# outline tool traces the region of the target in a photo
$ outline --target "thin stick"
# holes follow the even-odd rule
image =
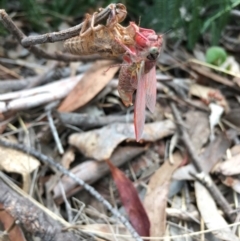
[[[37,36],[24,37],[21,42],[22,46],[25,47],[30,47],[30,46],[44,43],[51,42],[55,42],[62,41],[77,35],[79,34],[81,29],[83,25],[83,23],[80,24],[75,26],[68,29],[57,32],[54,32],[41,35]],[[102,21],[107,19],[109,16],[111,12],[111,8],[109,7],[110,5],[98,13],[95,17],[94,25],[95,23],[95,25]],[[90,26],[90,21],[92,20],[89,20],[89,24]]]
[[[50,128],[56,144],[59,152],[62,155],[64,152],[64,150],[59,137],[56,126],[55,127],[54,122],[52,117],[51,110],[48,110],[47,112],[47,116]]]
[[[178,110],[176,106],[172,101],[170,105],[178,126],[181,133],[181,137],[185,145],[192,160],[192,162],[196,169],[199,174],[205,178],[197,178],[198,176],[194,176],[196,177],[198,181],[201,181],[211,194],[215,201],[222,209],[225,214],[231,222],[235,221],[234,217],[232,214],[233,211],[231,207],[221,193],[208,174],[204,172],[202,167],[201,165],[201,161],[198,156],[197,156],[191,141],[188,133],[187,132],[185,126],[184,128],[184,123]],[[202,181],[205,180],[205,182]]]
[[[76,56],[69,54],[64,54],[60,52],[51,53],[47,53],[47,52],[33,45],[40,44],[48,42],[55,42],[65,40],[78,34],[82,27],[82,23],[66,30],[58,32],[48,33],[43,35],[26,37],[22,31],[16,26],[12,20],[8,15],[4,9],[0,9],[0,19],[5,27],[18,41],[23,47],[28,48],[28,50],[36,55],[36,56],[48,59],[64,61],[67,62],[93,59],[93,56]],[[111,12],[111,8],[108,6],[99,13],[96,16],[95,24],[97,24],[101,21],[108,18],[108,17]],[[95,59],[96,55],[94,58]]]
[[[127,219],[123,216],[114,208],[112,206],[107,200],[92,187],[79,178],[74,174],[70,172],[58,163],[57,163],[51,158],[33,149],[31,149],[22,145],[12,143],[4,141],[3,139],[0,139],[0,145],[1,145],[8,148],[12,148],[23,152],[29,154],[33,156],[44,163],[44,164],[49,165],[54,167],[63,174],[71,178],[77,183],[80,185],[93,196],[100,202],[117,218],[122,222],[131,234],[133,238],[137,241],[143,241],[142,239],[137,233]]]

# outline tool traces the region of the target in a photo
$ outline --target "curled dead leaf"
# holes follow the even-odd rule
[[[74,146],[78,148],[85,156],[91,157],[98,160],[104,160],[110,158],[114,149],[123,141],[127,139],[135,139],[134,127],[133,124],[114,123],[104,127],[100,129],[90,131],[82,133],[78,133],[72,134],[69,138],[69,143]],[[164,121],[151,123],[145,125],[144,130],[143,138],[145,141],[149,141],[153,142],[162,138],[170,135],[174,133],[176,127],[172,120],[166,120]]]

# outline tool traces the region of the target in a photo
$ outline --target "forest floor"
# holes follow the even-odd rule
[[[15,33],[0,38],[0,204],[1,240],[31,240],[37,236],[45,240],[131,240],[131,236],[137,240],[142,240],[137,234],[161,240],[191,239],[195,240],[239,240],[239,236],[240,170],[240,75],[239,58],[240,44],[236,44],[237,34],[226,35],[221,44],[220,52],[225,51],[226,55],[220,66],[206,62],[207,48],[201,43],[196,44],[195,49],[191,52],[184,47],[184,43],[175,43],[165,35],[161,55],[156,62],[157,102],[154,113],[146,110],[146,121],[141,141],[136,143],[133,123],[134,117],[134,106],[124,107],[117,90],[119,71],[122,67],[120,59],[103,59],[99,56],[72,56],[63,52],[63,41],[45,43],[24,48],[20,43],[24,36],[7,25],[8,30]],[[20,28],[25,24],[19,20],[15,24]],[[7,23],[6,16],[1,12],[2,19]]]

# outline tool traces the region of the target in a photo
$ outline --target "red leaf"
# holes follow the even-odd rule
[[[107,162],[109,166],[114,180],[116,185],[119,192],[120,198],[122,203],[125,208],[128,215],[131,223],[140,236],[143,236],[148,237],[150,233],[150,224],[149,219],[141,201],[139,198],[137,191],[130,180],[116,167],[108,160],[105,162]]]
[[[15,241],[26,241],[26,240],[22,231],[20,227],[21,226],[16,225],[15,224],[13,228],[9,228],[11,227],[11,226],[15,221],[13,217],[6,211],[4,210],[4,206],[1,202],[0,205],[0,209],[2,209],[2,211],[0,211],[0,224],[1,222],[4,227],[5,232],[6,230],[10,229],[8,233],[7,231],[7,236],[6,240]],[[1,234],[0,235],[0,240],[5,240],[4,237],[4,235],[2,239]]]

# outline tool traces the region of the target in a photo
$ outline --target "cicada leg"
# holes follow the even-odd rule
[[[105,27],[104,25],[100,25],[100,24],[96,26],[94,26],[95,20],[95,15],[98,13],[97,12],[93,13],[93,14],[91,18],[91,24],[90,28],[87,29],[88,19],[89,17],[90,19],[90,15],[87,15],[87,17],[83,24],[83,26],[80,32],[80,38],[85,37],[96,31],[98,31]]]
[[[137,53],[135,47],[130,45],[129,47],[124,43],[116,37],[115,36],[115,41],[126,50],[127,53],[125,54],[124,59],[124,60],[128,59],[129,61],[127,62],[137,62],[137,56],[138,58]]]
[[[94,26],[95,22],[95,16],[97,13],[98,12],[93,13],[91,20],[91,24],[90,28],[87,29],[87,27],[90,15],[89,14],[84,22],[84,24],[80,33],[80,37],[84,37],[89,35],[90,34],[95,31],[98,31],[105,27],[112,28],[114,28],[116,25],[124,20],[127,14],[126,8],[125,5],[118,3],[120,4],[110,4],[109,7],[111,9],[111,13],[108,19],[107,18],[107,22],[106,26],[100,24],[96,26]],[[100,11],[102,10],[101,8]]]

